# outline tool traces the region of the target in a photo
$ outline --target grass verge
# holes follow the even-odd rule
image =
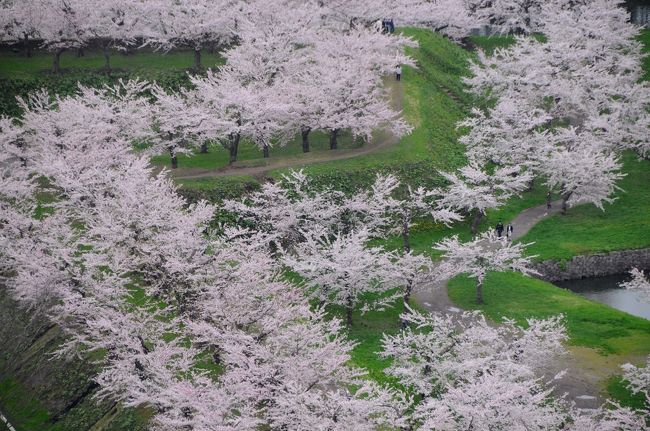
[[[567,215],[558,214],[543,220],[533,227],[530,232],[521,239],[522,242],[535,242],[527,251],[531,254],[538,255],[537,260],[568,260],[577,255],[650,247],[650,160],[638,160],[632,153],[626,153],[623,158],[624,164],[623,172],[628,175],[618,183],[622,190],[616,193],[616,199],[613,204],[606,204],[604,212],[592,205],[583,205],[569,209]]]

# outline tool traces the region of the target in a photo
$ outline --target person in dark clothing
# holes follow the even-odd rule
[[[552,199],[551,192],[549,191],[546,196],[546,201],[547,209],[551,209],[552,207]]]
[[[500,221],[499,221],[496,226],[496,230],[497,232],[498,238],[501,238],[504,230],[504,226],[502,222]]]

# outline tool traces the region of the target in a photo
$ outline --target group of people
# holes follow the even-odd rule
[[[513,223],[508,223],[507,227],[505,227],[506,234],[506,238],[510,241],[514,240],[513,239],[514,228],[512,224]],[[503,222],[499,221],[496,226],[496,230],[498,238],[502,238],[503,237],[504,227]]]
[[[514,227],[512,223],[508,223],[508,224],[504,229],[504,224],[499,220],[495,228],[498,238],[502,238],[505,229],[506,235],[506,239],[512,242],[513,238]],[[546,206],[548,210],[552,209],[552,193],[549,191],[546,196]]]

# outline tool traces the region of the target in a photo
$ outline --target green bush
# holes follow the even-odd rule
[[[59,75],[46,74],[33,76],[25,76],[14,78],[0,78],[0,115],[16,117],[22,115],[16,97],[26,98],[29,94],[44,88],[52,94],[66,96],[74,93],[80,84],[85,86],[98,88],[107,85],[117,84],[120,79],[126,80],[139,78],[157,82],[164,88],[171,90],[178,90],[191,84],[188,75],[181,71],[166,71],[148,74],[144,76],[123,71],[115,71],[109,75],[104,73],[90,71]]]

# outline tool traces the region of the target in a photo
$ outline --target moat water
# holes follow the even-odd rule
[[[650,300],[643,293],[636,291],[623,289],[617,286],[622,281],[627,281],[630,277],[626,274],[617,275],[594,278],[589,278],[557,282],[555,284],[560,287],[568,289],[591,300],[603,303],[612,307],[630,314],[650,320]]]

